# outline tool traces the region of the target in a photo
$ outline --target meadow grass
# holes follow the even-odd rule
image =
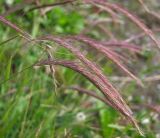
[[[141,137],[133,126],[128,124],[120,114],[113,109],[97,99],[81,93],[74,89],[65,89],[71,86],[78,86],[83,87],[97,93],[102,96],[100,91],[92,84],[81,75],[68,68],[58,66],[54,67],[55,71],[54,77],[48,66],[32,66],[40,60],[48,58],[44,50],[43,46],[36,43],[31,43],[29,44],[23,39],[12,29],[4,25],[0,24],[0,51],[0,130],[0,137],[11,138],[24,138],[44,138],[48,137],[59,138],[72,138],[76,137],[91,138],[91,137],[98,138],[126,137],[137,138],[141,138]],[[67,34],[72,35],[79,34],[85,27],[85,18],[77,11],[73,13],[71,9],[66,10],[61,7],[57,7],[43,17],[42,18],[37,10],[29,13],[23,17],[18,16],[14,13],[6,17],[11,21],[18,24],[34,38],[38,36],[50,33],[55,35],[59,34],[62,36]],[[142,91],[153,90],[156,94],[157,88],[153,89],[151,85],[143,89],[136,85],[136,83],[131,81],[131,82],[120,88],[123,96],[133,109],[135,116],[144,132],[146,138],[156,138],[160,127],[156,113],[150,111],[143,103],[147,103],[148,96],[148,92],[139,93]],[[157,74],[160,67],[159,65],[150,65],[153,61],[155,53],[154,49],[153,52],[147,51],[141,54],[138,62],[134,62],[137,68],[139,77],[141,77],[152,74],[157,70]],[[110,78],[114,75],[123,75],[110,60],[104,61],[104,57],[96,53],[98,57],[94,57],[96,51],[92,50],[90,55],[87,55],[89,59],[98,60],[102,63],[104,72]],[[74,55],[64,48],[63,47],[57,48],[57,45],[52,43],[46,43],[49,45],[53,44],[55,47],[51,51],[53,58],[60,59],[65,59],[69,61],[75,59]],[[99,34],[93,32],[91,36],[99,38]],[[152,100],[156,100],[156,105],[160,101],[153,96]],[[116,81],[114,85],[120,85]],[[145,64],[144,68],[140,67]],[[5,9],[1,9],[2,13]],[[138,65],[139,61],[142,65]]]

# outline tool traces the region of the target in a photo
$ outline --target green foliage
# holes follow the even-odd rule
[[[43,21],[45,22],[42,24],[48,28],[46,29],[52,29],[53,31],[53,32],[65,34],[75,34],[79,32],[83,29],[84,25],[83,18],[78,12],[74,11],[66,11],[66,9],[57,7],[55,8],[49,13],[47,15],[45,18],[47,19]],[[50,20],[47,20],[48,19]]]

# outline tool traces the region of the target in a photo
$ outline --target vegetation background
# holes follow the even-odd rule
[[[67,87],[76,86],[90,90],[99,92],[96,87],[82,76],[69,69],[55,65],[55,72],[54,77],[48,66],[38,67],[32,65],[46,55],[43,49],[35,44],[28,44],[12,29],[0,23],[0,113],[0,138],[51,138],[106,138],[141,138],[135,128],[131,125],[115,110],[98,100],[87,95],[80,93],[72,89],[67,89]],[[0,0],[0,13],[12,22],[19,26],[34,38],[38,36],[49,34],[64,36],[82,34],[86,34],[92,38],[104,41],[115,40],[127,40],[132,43],[137,45],[143,49],[141,53],[136,53],[118,49],[116,50],[123,55],[128,63],[128,67],[136,76],[142,80],[144,84],[143,88],[139,86],[122,72],[119,68],[109,60],[104,60],[104,56],[96,51],[85,47],[83,53],[86,54],[90,53],[87,57],[101,64],[106,75],[110,80],[114,86],[118,89],[133,111],[134,115],[145,134],[145,138],[160,138],[160,56],[160,51],[154,46],[155,44],[146,36],[134,38],[143,32],[123,15],[117,13],[119,18],[114,22],[110,15],[106,13],[98,11],[97,7],[83,4],[80,0],[76,3],[72,3],[34,10],[29,10],[33,1],[11,0]],[[155,34],[158,38],[160,34],[160,4],[159,0],[146,0],[144,5],[138,1],[132,0],[115,1],[110,0],[111,3],[118,3],[124,6],[132,13],[136,14]],[[70,52],[63,48],[58,48],[54,45],[51,51],[53,57],[59,59],[66,59],[71,60],[75,58]],[[40,4],[45,4],[59,2],[52,0],[39,0]],[[17,7],[25,7],[20,10],[13,12]],[[144,7],[148,6],[149,11]]]

